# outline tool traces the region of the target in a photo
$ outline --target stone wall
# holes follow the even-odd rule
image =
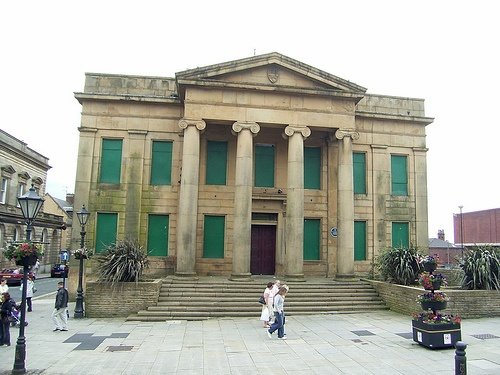
[[[488,290],[460,290],[444,288],[441,291],[445,292],[450,299],[444,312],[450,314],[458,315],[464,318],[472,318],[500,316],[500,291]],[[372,284],[390,309],[396,312],[409,315],[420,311],[420,304],[415,301],[418,295],[424,293],[423,289],[419,287],[405,286],[372,280],[365,280]]]
[[[123,317],[133,314],[157,303],[162,283],[161,279],[151,281],[146,281],[137,283],[131,282],[118,283],[113,286],[95,281],[88,281],[86,285],[85,302],[85,311],[86,317],[96,318]]]

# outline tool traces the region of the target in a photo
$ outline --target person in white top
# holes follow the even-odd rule
[[[34,291],[35,291],[34,282],[31,276],[28,276],[27,282],[26,297],[27,307],[27,311],[30,312],[32,311],[32,299]],[[22,292],[23,287],[21,283],[20,291]]]
[[[9,288],[7,284],[7,283],[6,279],[0,279],[0,296],[4,293],[8,292]]]
[[[274,297],[278,292],[281,285],[280,280],[275,280],[274,284],[271,289],[267,302],[267,306],[269,313],[269,325],[271,325],[275,318],[274,315],[274,311],[273,307],[274,301]]]
[[[271,315],[268,307],[270,302],[272,305],[272,297],[270,297],[273,285],[274,285],[273,282],[269,282],[266,288],[263,293],[264,299],[266,303],[266,304],[262,305],[262,310],[260,320],[263,321],[263,327],[265,328],[269,328],[269,323]]]

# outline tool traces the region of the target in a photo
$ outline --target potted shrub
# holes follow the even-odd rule
[[[461,261],[460,266],[464,272],[461,282],[463,289],[474,290],[500,290],[500,250],[491,246],[474,246],[466,251],[464,257]]]
[[[415,283],[421,270],[419,263],[419,259],[422,257],[419,253],[416,247],[411,246],[407,248],[390,247],[390,248],[383,249],[376,259],[376,266],[381,275],[383,280],[402,285],[411,285]]]
[[[435,274],[427,272],[423,272],[420,276],[419,278],[419,282],[425,290],[438,290],[442,287],[440,286],[445,286],[447,285],[447,281],[445,276],[441,273]]]

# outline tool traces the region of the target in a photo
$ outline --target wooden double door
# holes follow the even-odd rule
[[[260,275],[275,275],[276,244],[276,225],[252,225],[251,238],[251,263],[250,270],[251,274]]]

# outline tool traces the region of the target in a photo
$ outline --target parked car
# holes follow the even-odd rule
[[[7,283],[7,285],[21,285],[23,276],[23,268],[10,268],[6,269],[3,269],[0,273],[0,279],[5,279]],[[35,278],[34,274],[30,271],[28,275],[32,277],[33,281]]]
[[[54,264],[51,269],[51,278],[60,277],[68,277],[69,267],[69,265],[59,264]]]

